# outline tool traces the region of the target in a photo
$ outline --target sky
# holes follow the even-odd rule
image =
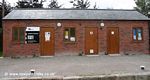
[[[93,7],[95,4],[96,2],[96,4],[99,10],[100,9],[134,9],[132,8],[136,6],[136,5],[134,1],[135,0],[89,0],[91,5],[90,4],[90,8],[94,8]],[[58,4],[63,4],[63,8],[68,8],[72,7],[72,4],[68,2],[72,0],[56,0],[60,3]],[[15,6],[17,1],[19,0],[6,0],[4,1],[8,2],[13,6]],[[46,0],[46,2],[44,2],[44,7],[47,8],[47,5],[50,0]],[[1,3],[2,0],[0,0]]]

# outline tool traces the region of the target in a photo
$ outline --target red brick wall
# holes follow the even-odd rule
[[[12,41],[12,27],[25,27],[30,26],[49,27],[54,27],[55,29],[55,55],[77,55],[80,53],[78,52],[84,51],[84,27],[99,27],[99,21],[89,21],[83,20],[79,21],[75,20],[6,20],[4,21],[3,22],[3,30],[4,34],[3,39],[4,40],[3,45],[4,56],[31,56],[35,55],[39,56],[40,54],[40,44],[13,44]],[[102,29],[98,29],[98,38],[99,44],[98,42],[99,49],[99,53],[101,54],[107,52],[107,32],[106,34],[107,27],[119,27],[120,46],[120,53],[149,53],[149,43],[148,38],[149,40],[148,31],[148,25],[147,21],[104,21],[105,25],[106,26]],[[64,27],[75,27],[76,31],[76,43],[73,44],[69,43],[64,43],[63,39],[63,35]],[[143,29],[143,41],[138,43],[139,42],[133,42],[132,37],[132,27],[142,27]],[[58,28],[56,26],[57,21],[62,23],[62,27]]]

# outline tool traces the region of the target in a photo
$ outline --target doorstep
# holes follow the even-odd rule
[[[95,57],[100,55],[85,55],[88,57]]]
[[[107,54],[110,56],[121,56],[121,54]]]
[[[39,56],[45,58],[53,57],[55,56]]]

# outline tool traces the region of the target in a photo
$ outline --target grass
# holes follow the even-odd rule
[[[0,51],[0,57],[2,57],[2,51]]]

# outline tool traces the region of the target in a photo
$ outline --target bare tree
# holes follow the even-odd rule
[[[44,0],[38,1],[40,0],[18,0],[17,5],[16,7],[19,8],[43,8],[43,4]]]
[[[74,0],[69,2],[73,4],[73,8],[82,9],[86,9],[90,7],[90,1],[86,0],[87,1],[83,0]]]
[[[9,13],[12,9],[11,5],[9,4],[11,3],[2,2],[4,3],[0,3],[1,16],[2,17],[3,17]]]
[[[98,9],[97,6],[96,1],[95,4],[93,7],[94,9]]]
[[[50,2],[48,6],[50,8],[61,8],[62,7],[62,3],[60,6],[57,0],[50,0]]]
[[[10,3],[7,3],[3,0],[2,4],[1,2],[0,5],[0,56],[2,56],[2,47],[3,39],[2,34],[3,36],[2,23],[2,18],[10,12],[12,8],[10,5]]]

